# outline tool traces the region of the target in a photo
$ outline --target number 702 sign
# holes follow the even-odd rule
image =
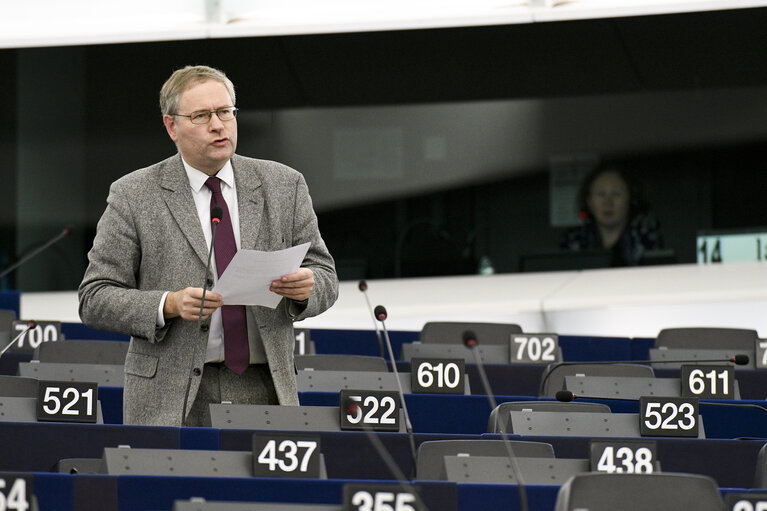
[[[755,348],[756,356],[755,365],[757,369],[767,369],[767,339],[757,339]]]

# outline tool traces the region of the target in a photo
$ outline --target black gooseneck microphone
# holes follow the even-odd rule
[[[561,402],[570,402],[577,399],[608,400],[639,402],[639,399],[633,398],[609,397],[585,396],[580,396],[575,394],[571,391],[565,390],[560,390],[555,395],[556,399]],[[731,403],[703,401],[699,401],[699,406],[719,406],[741,408],[748,408],[757,409],[763,412],[767,413],[767,408],[755,404],[747,403]]]
[[[216,228],[220,222],[223,214],[223,210],[220,206],[216,206],[211,209],[211,239],[208,253],[206,269],[203,285],[203,290],[199,314],[197,323],[198,327],[198,337],[202,332],[202,319],[206,294],[208,286],[208,280],[211,270],[211,263],[215,237],[216,232]],[[194,361],[194,357],[192,357],[183,403],[182,416],[182,426],[186,426],[186,418],[187,402],[193,377]]]
[[[388,315],[386,309],[381,305],[377,305],[374,310],[374,314],[376,319],[381,322],[385,340],[393,371],[398,388],[398,391],[404,415],[406,430],[408,435],[411,451],[414,471],[417,463],[417,457],[412,428],[403,390],[402,387],[388,332],[386,328],[385,321]]]
[[[481,357],[477,350],[478,342],[477,337],[473,331],[468,330],[463,332],[462,336],[464,345],[471,351],[474,357],[483,387],[491,406],[491,411],[497,409],[497,403],[491,390],[490,385],[485,372]],[[521,471],[512,446],[504,429],[502,427],[499,431],[503,442],[506,448],[508,456],[514,476],[517,480],[521,511],[528,511],[528,504],[526,490]]]
[[[0,273],[0,278],[4,277],[49,247],[70,234],[72,230],[70,227],[65,227],[61,232],[33,251]]]
[[[368,308],[371,313],[371,317],[373,321],[374,327],[378,342],[380,354],[381,358],[385,358],[384,351],[383,342],[376,318],[371,304],[368,297],[367,292],[368,287],[367,282],[363,279],[358,282],[358,288],[363,294],[365,298]]]
[[[736,365],[747,365],[750,360],[748,355],[744,354],[737,354],[732,357],[719,359],[673,360],[634,360],[612,361],[584,361],[560,362],[551,364],[544,374],[539,387],[539,396],[543,396],[546,384],[551,374],[559,367],[571,365],[603,365],[626,364],[644,364],[667,363],[733,363]]]
[[[362,429],[368,438],[376,451],[401,487],[407,491],[411,490],[408,479],[403,473],[389,452],[372,429],[362,421]],[[348,401],[342,405],[347,413],[352,415],[356,414],[359,407],[358,403],[352,401]],[[429,511],[425,504],[421,502],[424,511]],[[420,501],[420,495],[412,488],[413,493],[416,494]],[[413,469],[415,472],[415,464]]]
[[[2,357],[10,348],[13,344],[30,330],[35,328],[37,325],[35,321],[28,321],[25,329],[24,329],[11,340],[0,352],[0,357]]]

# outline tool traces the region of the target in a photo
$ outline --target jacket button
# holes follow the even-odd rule
[[[214,283],[212,278],[208,278],[207,281],[207,286],[209,289],[213,287]]]
[[[196,376],[200,376],[201,372],[200,368],[194,368],[193,370],[193,374]]]
[[[208,332],[209,330],[209,326],[208,324],[205,324],[201,325],[201,331],[204,332]]]

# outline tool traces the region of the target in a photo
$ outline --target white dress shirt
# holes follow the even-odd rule
[[[205,183],[210,176],[192,167],[182,158],[183,163],[188,177],[200,222],[206,242],[206,247],[210,247],[212,232],[211,225],[210,204],[212,193]],[[232,225],[236,246],[239,251],[241,245],[238,203],[234,175],[231,162],[227,161],[224,167],[218,171],[215,177],[220,178],[222,194],[227,204]],[[221,310],[217,309],[210,317],[209,335],[206,356],[206,362],[224,362],[223,328]],[[246,309],[250,354],[250,363],[266,363],[266,357],[258,328],[250,311]],[[163,311],[168,291],[162,297],[158,311],[157,326],[162,328],[165,323]],[[218,273],[216,269],[215,254],[214,250],[211,259],[211,272],[215,287]]]

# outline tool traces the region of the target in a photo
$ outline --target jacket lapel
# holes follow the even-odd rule
[[[255,249],[262,221],[264,206],[262,194],[256,191],[262,184],[255,170],[242,159],[234,155],[232,159],[232,165],[235,178],[239,211],[240,234],[241,248],[248,249]]]
[[[189,183],[180,155],[178,155],[169,161],[165,168],[161,170],[162,176],[163,197],[171,213],[180,229],[202,262],[206,265],[207,259],[207,248]]]

